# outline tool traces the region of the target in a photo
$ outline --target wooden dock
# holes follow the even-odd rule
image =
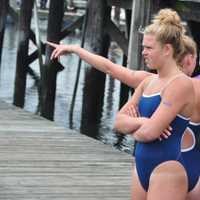
[[[131,156],[115,149],[98,141],[76,132],[59,126],[52,122],[30,113],[1,101],[0,102],[0,199],[9,200],[63,200],[69,199],[76,200],[126,200],[130,199],[131,164],[132,160]]]

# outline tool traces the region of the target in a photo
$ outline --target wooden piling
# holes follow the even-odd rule
[[[13,104],[17,106],[22,107],[24,106],[25,98],[26,83],[27,67],[28,48],[29,46],[30,26],[32,14],[32,11],[34,0],[22,0],[21,3],[20,15],[19,20],[19,32],[20,30],[19,38],[17,54],[17,60],[16,69],[15,82],[14,95],[14,99]]]
[[[57,61],[51,61],[50,58],[53,48],[46,46],[46,56],[45,65],[41,74],[41,81],[42,85],[41,92],[41,115],[46,118],[52,120],[53,120],[54,114],[56,86],[56,83],[57,73],[59,70],[59,65]],[[51,0],[50,3],[49,14],[48,19],[47,40],[52,42],[59,43],[60,41],[60,35],[62,27],[63,18],[64,12],[64,0]]]
[[[6,19],[8,11],[9,3],[9,1],[7,0],[1,0],[0,9],[0,65],[1,63],[1,58],[3,45],[3,41],[5,29]]]
[[[148,0],[136,0],[133,2],[132,13],[131,27],[130,34],[129,46],[128,63],[128,67],[132,69],[137,70],[141,68],[143,66],[142,61],[142,57],[141,53],[142,49],[141,43],[142,45],[142,40],[143,36],[141,33],[142,29],[146,26],[149,20],[150,16],[150,10],[151,2]]]
[[[126,85],[127,84],[121,83],[120,84],[120,94],[119,105],[119,109],[128,101],[129,97],[129,95],[131,88]],[[128,41],[130,37],[131,19],[131,10],[129,9],[125,9],[125,15],[126,19],[125,20],[126,23],[125,36]],[[122,65],[127,67],[128,54],[128,50],[127,52],[127,55],[126,52],[124,52]],[[128,49],[128,45],[127,44],[127,49]]]
[[[92,134],[96,134],[99,130],[95,130],[95,126],[99,123],[102,112],[103,100],[104,96],[105,78],[105,73],[100,72],[88,65],[86,65],[85,76],[85,84],[83,90],[83,98],[82,113],[81,130],[83,133],[87,132],[88,134],[89,129],[93,129]],[[106,0],[96,0],[98,1],[88,0],[88,19],[86,31],[85,48],[94,53],[107,57],[108,50],[110,43],[110,39],[109,35],[105,31],[105,26],[108,20],[110,20],[110,16],[111,8],[107,6]]]

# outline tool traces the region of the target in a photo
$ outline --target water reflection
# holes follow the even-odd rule
[[[93,80],[92,83],[87,82],[90,71],[89,72],[84,62],[82,64],[81,69],[73,116],[73,128],[95,138],[100,140],[105,143],[110,144],[120,149],[130,153],[133,147],[133,142],[131,137],[125,137],[121,135],[117,135],[113,130],[114,117],[118,109],[119,101],[119,89],[120,85],[118,80],[114,80],[110,76],[106,76],[105,83],[105,93],[100,94],[96,92],[91,93],[90,87],[97,88]],[[55,108],[55,121],[59,124],[68,128],[70,127],[70,120],[69,115],[72,96],[76,77],[76,73],[78,65],[78,57],[73,54],[61,58],[61,62],[65,68],[63,71],[58,74],[57,81],[57,86]],[[9,24],[6,28],[3,50],[0,77],[0,98],[10,103],[13,101],[14,79],[15,77],[16,55],[18,35],[17,26],[13,24]],[[25,103],[24,109],[34,113],[37,111],[38,101],[38,97],[37,88],[34,83],[34,81],[28,74],[27,79],[27,83]],[[78,34],[73,36],[68,36],[63,42],[68,44],[73,43],[80,43],[80,37]],[[46,21],[44,19],[39,23],[41,27],[41,37],[44,42],[46,39]],[[88,105],[86,112],[91,112],[93,117],[89,118],[85,117],[85,111],[82,112],[82,107],[83,103]],[[121,57],[117,49],[114,50],[115,55],[109,55],[118,62],[121,63]],[[32,69],[39,74],[38,60],[31,64]],[[29,48],[31,52],[35,50],[34,44],[30,43]],[[90,102],[90,98],[96,98],[95,104],[91,105]],[[101,91],[103,89],[97,89],[97,91]],[[101,113],[98,115],[95,113]]]

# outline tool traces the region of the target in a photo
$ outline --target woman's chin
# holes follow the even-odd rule
[[[147,68],[151,70],[155,70],[155,67],[151,66],[153,65],[146,64]]]

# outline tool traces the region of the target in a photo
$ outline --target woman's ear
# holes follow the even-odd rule
[[[166,43],[163,47],[164,53],[166,55],[173,55],[173,50],[172,45],[167,43],[167,45]]]

